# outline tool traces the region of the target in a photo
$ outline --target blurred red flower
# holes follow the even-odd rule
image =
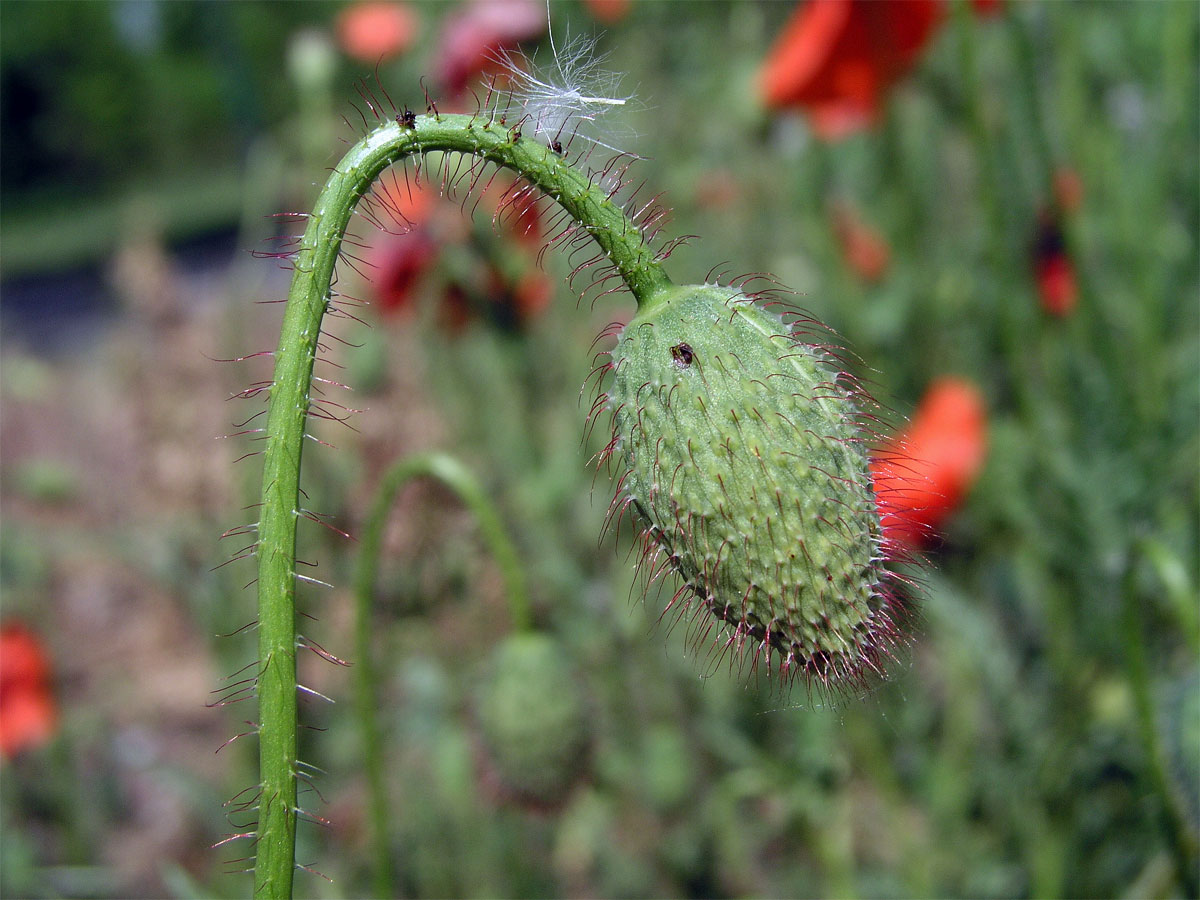
[[[833,228],[847,266],[863,281],[871,283],[877,282],[885,275],[890,262],[890,247],[880,232],[866,222],[852,206],[844,202],[835,202],[832,207]]]
[[[524,247],[541,250],[543,235],[542,220],[539,204],[544,195],[537,191],[522,190],[523,182],[516,180],[505,191],[494,189],[485,192],[482,205],[492,213],[493,220],[502,231],[512,236]]]
[[[944,17],[944,7],[941,0],[814,0],[797,8],[760,71],[761,94],[769,108],[802,107],[808,111],[814,131],[824,139],[835,139],[871,125],[878,118],[886,91],[911,69]]]
[[[384,312],[401,309],[407,306],[420,279],[437,261],[438,247],[428,226],[436,195],[423,183],[393,179],[391,184],[380,181],[364,205],[366,213],[388,228],[380,233],[367,252],[366,260],[374,300]]]
[[[631,6],[631,0],[585,0],[585,4],[594,18],[606,24],[613,24],[621,20],[628,14]]]
[[[22,751],[43,744],[53,735],[57,722],[57,709],[51,686],[51,670],[47,656],[39,639],[23,624],[9,623],[0,628],[0,755],[9,760]]]
[[[885,539],[918,548],[938,529],[949,514],[959,506],[977,477],[986,455],[986,412],[981,392],[971,382],[957,377],[943,377],[933,382],[927,389],[908,428],[897,438],[875,453],[871,466],[877,502],[881,515]]]
[[[481,289],[472,290],[459,280],[447,284],[443,297],[443,316],[445,327],[452,332],[460,332],[474,319],[482,319],[502,331],[518,331],[547,307],[552,297],[552,287],[548,278],[539,271],[528,271],[514,278],[508,277],[496,267],[488,265]]]
[[[497,56],[504,51],[516,47],[520,42],[538,37],[547,29],[547,7],[539,0],[474,0],[446,18],[436,57],[438,61],[438,81],[452,97],[461,94],[476,76],[498,69]]]
[[[490,212],[498,230],[507,240],[498,242],[463,226],[458,203],[442,203],[437,189],[414,179],[393,178],[390,183],[381,181],[365,204],[365,215],[383,228],[368,249],[365,260],[372,299],[384,313],[407,310],[423,277],[434,275],[447,245],[464,244],[475,252],[457,258],[453,270],[441,275],[441,321],[450,331],[459,331],[475,317],[511,331],[523,327],[547,306],[553,293],[549,280],[537,267],[534,257],[541,246],[543,231],[536,195],[521,190],[520,182],[492,184],[480,197],[480,218]]]
[[[1082,179],[1078,173],[1070,167],[1063,166],[1056,169],[1053,174],[1053,190],[1055,202],[1060,210],[1065,214],[1072,214],[1078,212],[1082,205],[1084,194],[1084,187]]]
[[[1032,264],[1041,305],[1046,312],[1057,317],[1065,317],[1075,309],[1078,299],[1078,289],[1074,264],[1068,252],[1060,221],[1057,214],[1045,211],[1040,215],[1032,248]]]
[[[344,9],[337,19],[336,29],[340,45],[349,56],[370,64],[399,55],[411,45],[418,30],[419,22],[416,12],[405,3],[382,0],[368,0],[350,5]]]

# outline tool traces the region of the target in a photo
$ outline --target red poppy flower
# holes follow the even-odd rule
[[[503,51],[517,46],[520,42],[540,36],[547,29],[547,13],[545,5],[539,0],[475,0],[447,18],[441,37],[438,53],[438,80],[450,95],[462,94],[474,77],[497,68],[496,58]]]
[[[543,229],[537,194],[520,189],[519,183],[496,180],[483,190],[476,229],[491,228],[490,218],[506,240],[499,242],[464,225],[458,203],[442,202],[435,188],[423,182],[397,177],[378,186],[364,205],[364,216],[383,228],[367,252],[364,274],[368,277],[372,299],[385,313],[407,310],[422,279],[434,271],[446,245],[464,243],[478,252],[457,258],[456,269],[442,284],[440,320],[449,331],[458,332],[476,317],[505,329],[514,330],[523,327],[547,306],[553,291],[547,278],[536,267],[535,255],[542,245]]]
[[[38,638],[23,625],[11,623],[0,628],[0,756],[11,759],[22,751],[42,744],[52,736],[57,722],[57,710],[51,687],[51,670],[46,654]]]
[[[628,14],[631,6],[631,0],[585,0],[585,4],[594,18],[606,24],[613,24],[621,20]]]
[[[396,178],[389,184],[382,181],[364,203],[364,213],[384,228],[368,249],[366,261],[374,300],[385,311],[401,309],[407,306],[422,275],[436,263],[439,248],[430,231],[429,222],[437,196],[426,184]]]
[[[911,69],[944,17],[944,7],[940,0],[813,0],[797,9],[767,59],[760,73],[760,87],[767,106],[773,108],[802,107],[808,111],[816,134],[830,140],[867,127],[878,118],[886,91]]]
[[[1034,274],[1041,305],[1046,312],[1057,317],[1063,317],[1073,312],[1078,300],[1078,289],[1074,265],[1069,255],[1058,217],[1050,212],[1043,212],[1039,219],[1032,251]]]
[[[543,273],[530,270],[514,278],[505,275],[496,266],[488,265],[483,278],[483,284],[473,290],[459,280],[447,283],[442,299],[442,317],[445,328],[453,333],[461,332],[472,320],[482,319],[501,331],[512,332],[519,331],[548,306],[553,294],[552,285]]]
[[[890,262],[890,247],[881,234],[873,227],[862,219],[856,210],[846,203],[835,203],[832,208],[833,226],[845,261],[849,268],[864,281],[872,283],[877,282],[885,275]]]
[[[337,20],[337,32],[340,45],[347,54],[359,60],[371,64],[393,57],[405,51],[411,44],[418,30],[419,23],[416,12],[407,4],[382,0],[370,0],[353,4],[342,11]]]
[[[901,436],[876,453],[871,466],[877,502],[881,513],[885,539],[913,546],[920,546],[960,504],[974,482],[986,456],[986,413],[982,396],[973,384],[960,378],[944,377],[931,383],[916,411],[910,425]]]

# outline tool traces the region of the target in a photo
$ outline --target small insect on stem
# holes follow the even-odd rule
[[[401,126],[412,129],[416,127],[416,113],[406,106],[404,110],[396,115],[396,122]]]
[[[694,357],[694,350],[686,343],[681,343],[670,348],[672,358],[676,365],[682,368],[688,367],[692,364]]]

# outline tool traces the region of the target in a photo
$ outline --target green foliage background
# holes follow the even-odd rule
[[[510,525],[528,572],[537,622],[569,652],[588,700],[594,743],[574,790],[559,808],[530,810],[505,799],[487,779],[472,705],[490,650],[509,627],[497,571],[453,499],[428,485],[404,491],[393,520],[375,615],[398,893],[416,896],[1167,896],[1194,893],[1200,820],[1200,310],[1197,76],[1200,16],[1194,3],[1012,3],[994,20],[956,9],[874,130],[831,145],[814,141],[799,116],[770,116],[758,106],[752,80],[792,4],[646,2],[599,38],[639,101],[620,113],[649,193],[665,190],[674,232],[700,235],[670,260],[677,281],[699,281],[714,267],[773,273],[844,337],[888,405],[909,411],[931,379],[950,372],[975,381],[989,402],[989,455],[980,481],[932,554],[913,650],[882,686],[833,707],[740,678],[658,614],[670,591],[643,599],[629,572],[629,533],[597,539],[611,488],[584,465],[605,437],[581,443],[592,337],[632,307],[618,296],[578,310],[560,279],[571,266],[548,253],[557,301],[524,332],[506,334],[479,323],[454,336],[437,328],[435,280],[426,284],[418,315],[343,332],[362,348],[337,351],[364,414],[307,451],[309,504],[354,533],[387,464],[412,449],[447,448],[479,474]],[[129,299],[129,280],[115,279],[113,324],[84,348],[36,353],[7,331],[2,364],[3,615],[35,623],[56,661],[63,720],[56,741],[0,767],[0,892],[7,896],[236,896],[249,886],[204,848],[228,831],[218,801],[255,782],[253,737],[211,754],[251,712],[203,709],[204,692],[251,659],[251,637],[213,638],[252,619],[249,565],[220,568],[215,539],[255,494],[252,447],[207,441],[251,413],[214,405],[270,369],[206,363],[272,346],[277,308],[247,302],[283,296],[279,283],[241,259],[199,310],[182,303],[166,318]],[[287,42],[299,27],[329,28],[337,4],[161,4],[158,43],[135,52],[113,24],[137,4],[24,4],[0,8],[5,274],[103,259],[134,241],[126,199],[135,193],[166,238],[239,225],[242,248],[254,247],[267,212],[304,207],[335,156],[358,66],[339,59],[333,101],[298,95],[285,63]],[[301,678],[340,703],[305,705],[304,758],[325,771],[306,801],[332,824],[302,830],[300,859],[334,880],[300,875],[298,894],[357,897],[371,892],[361,757],[347,672],[311,657]],[[1065,223],[1082,290],[1078,310],[1061,321],[1041,312],[1029,258],[1034,225],[1057,167],[1073,168],[1085,187],[1082,207]],[[304,631],[340,657],[348,655],[354,545],[313,526],[300,553],[335,590],[303,590]],[[892,261],[883,280],[867,285],[845,266],[831,223],[830,202],[849,202],[888,239]],[[425,5],[418,47],[379,74],[396,102],[424,108],[418,78],[435,63],[437,24],[452,8]],[[594,28],[582,4],[553,3],[555,34]],[[214,171],[229,171],[201,213],[180,185],[210,184]],[[150,698],[145,684],[176,678],[175,695]],[[13,102],[34,97],[37,115],[15,115]],[[149,853],[136,835],[160,834]]]

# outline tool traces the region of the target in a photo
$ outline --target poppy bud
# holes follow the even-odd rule
[[[563,650],[551,637],[541,634],[525,633],[509,637],[498,647],[492,660],[490,677],[486,678],[478,695],[478,716],[489,767],[507,791],[519,799],[542,806],[560,801],[579,774],[589,741],[584,699]]]
[[[613,352],[614,379],[608,395],[615,428],[613,447],[627,467],[615,505],[631,509],[643,528],[649,558],[666,560],[685,582],[673,602],[689,596],[733,629],[725,645],[750,650],[754,664],[778,655],[777,668],[784,679],[803,675],[835,688],[878,669],[896,641],[897,604],[881,552],[881,531],[856,404],[863,395],[836,367],[823,345],[794,332],[783,320],[734,288],[706,285],[675,288],[640,313],[625,327]]]

